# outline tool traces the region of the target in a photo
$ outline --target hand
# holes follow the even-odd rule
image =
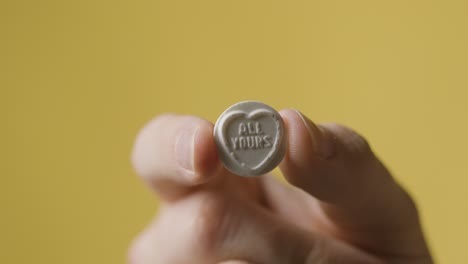
[[[193,116],[163,115],[150,122],[141,132],[136,141],[132,157],[135,170],[151,187],[162,200],[162,205],[156,218],[135,241],[130,249],[129,260],[131,264],[201,264],[236,263],[277,264],[394,263],[404,264],[433,263],[422,232],[415,204],[408,194],[398,185],[384,166],[372,152],[367,142],[351,129],[335,124],[316,125],[297,111],[288,109],[280,112],[285,122],[288,138],[288,148],[280,168],[289,184],[285,184],[270,175],[253,178],[238,177],[224,169],[218,158],[213,137],[213,125],[209,122]]]

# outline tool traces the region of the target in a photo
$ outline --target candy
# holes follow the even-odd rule
[[[222,162],[227,169],[235,174],[242,176],[257,176],[262,175],[272,170],[280,163],[284,156],[286,144],[284,124],[280,115],[271,107],[260,102],[254,101],[242,101],[230,107],[221,114],[216,123],[214,129],[214,136],[220,158]]]

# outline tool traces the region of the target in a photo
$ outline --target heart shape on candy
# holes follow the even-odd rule
[[[272,108],[262,103],[254,101],[245,101],[232,106],[225,111],[220,117],[216,123],[214,131],[215,140],[220,158],[226,168],[237,175],[244,176],[256,176],[264,174],[275,168],[283,158],[285,149],[284,136],[284,126],[280,115]]]

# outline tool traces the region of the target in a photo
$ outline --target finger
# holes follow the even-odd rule
[[[232,260],[228,260],[230,261],[225,261],[218,263],[221,264],[252,264],[254,263],[244,261]]]
[[[373,153],[366,140],[350,129],[340,125],[334,124],[316,125],[298,111],[289,109],[280,112],[285,121],[289,136],[289,149],[280,167],[283,173],[289,182],[320,200],[320,206],[330,221],[330,229],[339,229],[332,231],[358,244],[366,244],[362,246],[376,248],[382,246],[389,249],[392,243],[401,248],[415,242],[407,236],[409,234],[418,240],[422,239],[417,212],[414,204],[407,194],[393,179],[388,171]],[[374,235],[379,232],[381,244],[376,243]],[[428,250],[422,247],[422,251]]]
[[[137,173],[163,198],[167,200],[173,200],[186,193],[198,186],[205,183],[215,176],[217,171],[221,170],[221,164],[218,158],[213,137],[213,125],[209,122],[200,118],[189,116],[182,116],[167,114],[158,117],[148,123],[140,132],[135,142],[132,155],[132,162]]]
[[[264,210],[252,205],[241,205],[233,201],[225,194],[205,193],[198,193],[162,209],[160,217],[137,241],[132,248],[131,253],[132,264],[185,263],[201,264],[214,263],[230,260],[242,261],[248,263],[266,263],[270,264],[299,263],[380,263],[374,258],[348,245],[311,234],[295,226],[289,225]]]
[[[318,200],[312,197],[307,193],[297,187],[285,184],[274,177],[264,177],[261,186],[263,193],[264,206],[274,214],[286,221],[294,225],[296,225],[306,230],[326,235],[328,233],[322,227],[322,222],[315,220],[320,213],[321,208]]]

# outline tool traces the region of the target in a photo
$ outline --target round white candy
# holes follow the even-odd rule
[[[286,143],[285,131],[283,121],[280,115],[271,107],[260,102],[254,101],[242,101],[230,107],[221,114],[216,123],[214,129],[214,136],[220,158],[226,168],[235,174],[242,176],[256,176],[264,174],[272,170],[280,163],[284,156]]]

